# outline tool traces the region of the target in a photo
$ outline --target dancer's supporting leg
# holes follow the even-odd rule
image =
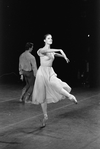
[[[43,127],[47,126],[46,125],[46,122],[48,118],[47,111],[47,102],[46,101],[41,104],[41,105],[44,117],[43,119],[42,126]]]

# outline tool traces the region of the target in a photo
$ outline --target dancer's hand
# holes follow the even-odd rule
[[[23,81],[23,76],[22,74],[20,79]]]
[[[64,50],[60,50],[60,51],[62,55],[65,59],[68,64],[69,60],[63,51]]]
[[[68,64],[70,61],[68,58],[64,59],[67,61]]]

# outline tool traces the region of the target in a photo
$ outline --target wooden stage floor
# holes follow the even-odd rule
[[[14,85],[6,84],[0,86],[0,149],[100,149],[100,90],[98,89],[80,88],[73,88],[72,92],[76,97],[78,101],[78,104],[76,105],[68,99],[62,100],[57,103],[48,105],[48,115],[49,117],[46,128],[41,128],[41,123],[43,116],[41,108],[41,105],[23,104],[19,102],[19,98],[21,93],[22,86],[18,85]]]

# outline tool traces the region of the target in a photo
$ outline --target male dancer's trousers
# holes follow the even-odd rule
[[[22,91],[21,99],[23,102],[27,102],[32,100],[32,94],[35,80],[35,77],[33,71],[28,71],[22,70],[23,76],[25,80],[26,84]]]

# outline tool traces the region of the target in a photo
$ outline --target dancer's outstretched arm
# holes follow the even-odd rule
[[[49,49],[49,50],[44,47],[44,48],[39,49],[37,52],[38,55],[41,56],[42,56],[47,53],[52,53],[52,52],[56,53],[56,55],[63,57],[64,57],[68,64],[69,60],[66,55],[63,51],[64,50],[58,49]],[[62,53],[60,54],[56,52],[58,52]]]
[[[63,58],[65,57],[61,54],[54,52],[54,55],[59,57],[63,57]]]
[[[62,50],[60,49],[49,49],[49,50],[44,47],[45,48],[41,48],[36,52],[41,53],[49,53],[56,52],[60,52]]]
[[[69,60],[63,50],[60,51],[63,56],[67,62],[68,64]]]

